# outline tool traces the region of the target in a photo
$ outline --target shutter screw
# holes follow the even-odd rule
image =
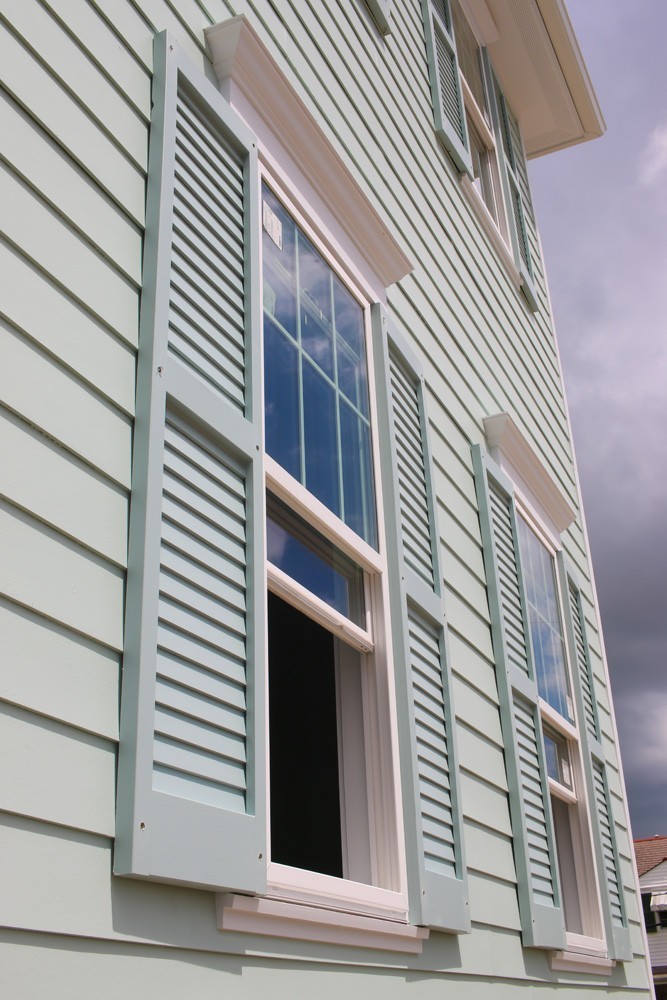
[[[258,855],[258,860],[262,860],[263,856],[263,855],[261,851]]]
[[[140,826],[140,830],[143,831],[145,830],[145,823],[142,821],[139,826]]]
[[[162,366],[158,366],[157,369],[157,374],[161,376],[163,373],[163,368]]]

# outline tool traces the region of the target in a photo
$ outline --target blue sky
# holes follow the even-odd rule
[[[635,839],[667,832],[667,61],[663,52],[667,33],[667,4],[662,0],[567,0],[567,6],[608,127],[604,137],[532,162],[530,168],[534,201],[547,265],[595,571]]]

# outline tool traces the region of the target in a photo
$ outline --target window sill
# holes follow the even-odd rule
[[[615,961],[599,955],[594,955],[568,950],[551,952],[549,958],[550,968],[554,971],[575,972],[601,976],[609,976],[616,965]]]
[[[248,933],[352,947],[368,948],[420,955],[424,941],[429,935],[428,929],[397,921],[299,903],[227,893],[217,895],[216,900],[218,930]]]
[[[514,262],[512,255],[495,222],[468,176],[464,174],[460,178],[460,185],[466,196],[482,227],[497,253],[513,285],[520,291],[522,283],[521,275]]]

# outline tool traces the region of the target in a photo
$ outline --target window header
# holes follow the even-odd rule
[[[500,413],[484,419],[483,423],[487,444],[495,459],[501,467],[519,486],[523,486],[527,493],[527,499],[533,502],[539,511],[544,513],[559,534],[566,530],[575,519],[576,513],[553,478],[544,465],[527,439],[508,413]]]
[[[310,185],[385,288],[407,275],[413,266],[381,217],[370,204],[367,192],[363,191],[248,19],[241,15],[208,28],[205,33],[213,64],[224,97],[245,117],[248,109],[253,111],[253,122],[248,122],[261,138],[274,136],[296,163]]]

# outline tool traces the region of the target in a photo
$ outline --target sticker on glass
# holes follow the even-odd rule
[[[281,250],[283,249],[282,222],[278,216],[271,208],[267,201],[263,201],[263,228],[277,247]]]

